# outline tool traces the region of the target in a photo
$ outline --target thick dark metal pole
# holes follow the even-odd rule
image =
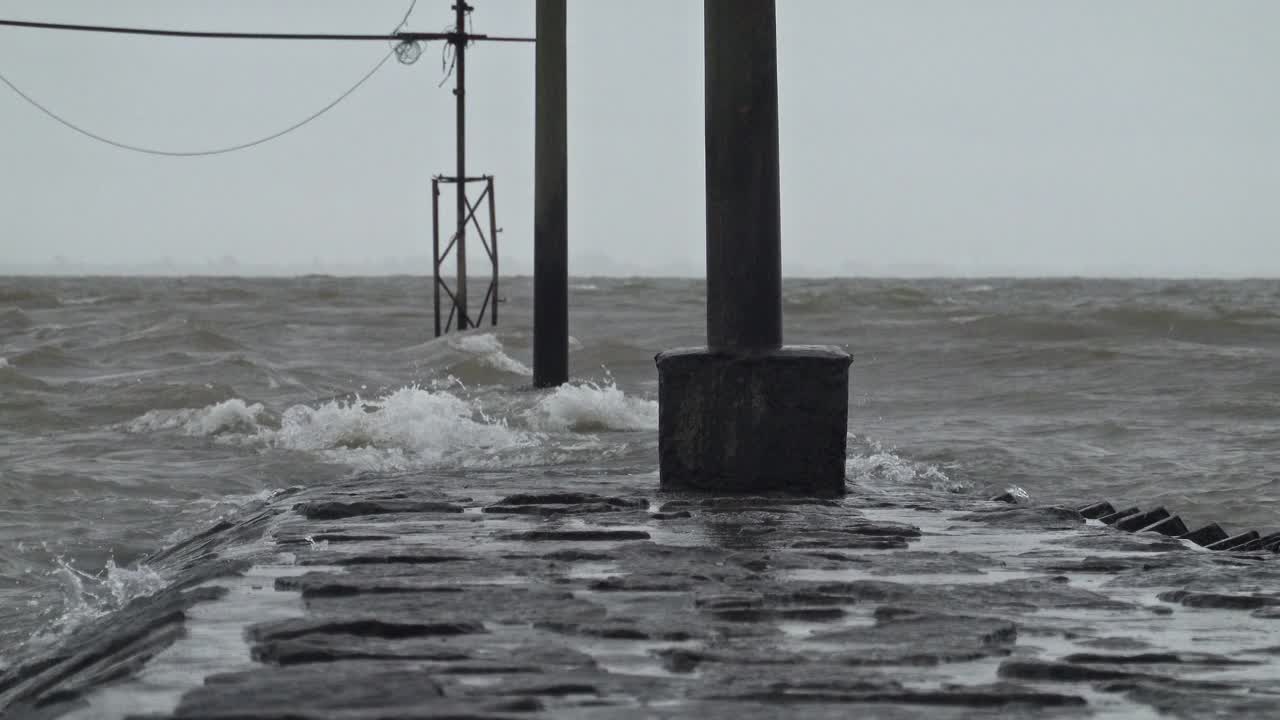
[[[466,12],[472,8],[463,0],[458,0],[454,6],[456,18],[454,41],[456,70],[456,84],[454,92],[456,97],[456,141],[457,145],[456,192],[456,210],[457,216],[455,253],[457,258],[456,305],[458,313],[458,330],[466,330],[470,326],[467,307],[467,286],[466,244],[465,239],[467,206],[466,202],[465,121],[465,24]]]
[[[535,201],[534,242],[534,323],[533,354],[534,385],[538,387],[556,386],[568,381],[568,262],[567,239],[567,118],[566,63],[566,0],[537,0],[536,20]]]
[[[749,350],[779,348],[782,343],[780,190],[775,8],[774,0],[704,0],[705,54],[705,135],[707,239],[707,299],[708,345],[714,350]]]
[[[827,346],[782,346],[778,96],[774,0],[704,0],[708,346],[671,350],[658,354],[660,484],[663,489],[743,493],[776,492],[835,495],[844,493],[850,356],[838,348]]]

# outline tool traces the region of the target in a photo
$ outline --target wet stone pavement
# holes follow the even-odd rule
[[[6,718],[127,718],[345,720],[436,718],[875,718],[1280,717],[1280,566],[1270,552],[1215,552],[1153,532],[1128,534],[1066,508],[1014,505],[943,494],[877,494],[854,487],[841,499],[682,496],[656,493],[654,478],[608,479],[590,483],[551,478],[516,489],[478,475],[444,492],[418,475],[367,477],[324,488],[285,491],[147,561],[169,570],[173,585],[79,629],[62,645],[24,658],[0,675],[0,715]]]

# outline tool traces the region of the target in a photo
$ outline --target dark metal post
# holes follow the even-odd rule
[[[705,159],[707,230],[706,249],[708,345],[714,349],[773,349],[782,345],[781,256],[778,101],[774,0],[706,0],[704,8],[705,46]]]
[[[534,250],[534,322],[533,355],[534,386],[539,387],[556,386],[568,381],[568,275],[567,230],[567,120],[566,61],[566,0],[537,0],[536,23],[535,195]]]
[[[440,337],[442,333],[440,299],[440,289],[441,285],[440,270],[439,202],[439,180],[433,177],[432,182],[433,249],[433,265],[434,321],[435,337]]]
[[[467,207],[466,201],[465,122],[465,51],[467,40],[465,29],[466,13],[472,9],[464,0],[458,0],[453,7],[455,11],[455,30],[452,42],[455,48],[456,84],[454,91],[456,98],[456,141],[457,145],[456,192],[457,223],[455,252],[457,260],[457,272],[455,304],[458,312],[458,330],[466,330],[469,326],[467,304],[468,297],[465,232]]]
[[[499,281],[498,230],[496,226],[496,199],[494,193],[494,178],[490,175],[487,180],[489,207],[489,221],[492,270],[492,297],[491,322],[494,327],[498,325]]]
[[[662,489],[752,493],[769,492],[838,495],[844,492],[850,356],[835,346],[782,346],[781,257],[777,67],[774,0],[704,0],[705,46],[705,142],[707,213],[707,347],[675,349],[658,354],[660,482]]]

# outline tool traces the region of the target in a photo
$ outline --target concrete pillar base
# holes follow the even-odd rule
[[[787,346],[772,351],[715,351],[704,348],[675,349],[658,354],[660,483],[662,490],[694,490],[731,493],[782,493],[831,496],[844,493],[850,355],[832,346]]]

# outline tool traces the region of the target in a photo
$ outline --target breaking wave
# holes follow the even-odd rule
[[[532,407],[508,406],[501,415],[489,413],[478,400],[465,398],[457,384],[439,383],[429,388],[410,385],[371,399],[355,396],[314,405],[296,404],[277,415],[261,404],[233,398],[200,408],[150,410],[122,427],[131,434],[174,433],[236,445],[305,452],[364,471],[394,471],[446,466],[477,467],[538,463],[540,453],[549,457],[567,449],[586,447],[577,441],[556,444],[552,436],[583,433],[657,430],[658,405],[652,400],[628,396],[614,384],[579,383],[563,386],[536,400]]]
[[[628,396],[611,382],[605,385],[586,383],[564,385],[542,399],[527,415],[530,425],[537,429],[553,432],[585,432],[608,431],[658,430],[658,405],[655,401]]]
[[[447,391],[426,389],[414,386],[398,389],[377,400],[331,401],[315,408],[304,405],[295,405],[283,413],[279,431],[264,431],[264,438],[272,446],[285,449],[320,452],[333,459],[364,469],[391,470],[444,464],[463,453],[473,462],[476,455],[491,456],[504,451],[536,444],[536,438],[508,427],[504,421],[491,419],[471,403]]]
[[[143,433],[161,431],[177,431],[188,436],[214,436],[226,434],[258,434],[263,430],[262,424],[268,417],[264,406],[259,403],[248,404],[239,398],[232,398],[200,409],[152,410],[127,424],[128,432]]]
[[[455,336],[449,339],[451,346],[461,351],[479,359],[482,364],[500,371],[522,376],[531,377],[533,373],[528,366],[507,355],[500,340],[493,334],[485,333],[483,334]]]
[[[926,488],[945,492],[958,493],[966,492],[972,488],[971,483],[953,478],[936,465],[904,459],[878,441],[867,439],[861,440],[853,435],[849,435],[849,454],[846,460],[846,481],[867,487],[890,489],[909,487]]]
[[[135,599],[152,595],[166,587],[168,582],[160,573],[143,564],[128,568],[117,566],[113,560],[108,560],[105,567],[98,573],[89,573],[77,568],[65,558],[55,558],[55,568],[48,573],[60,585],[60,603],[52,603],[44,613],[44,622],[22,645],[22,650],[28,651],[44,647],[61,640],[86,623],[123,607]]]

